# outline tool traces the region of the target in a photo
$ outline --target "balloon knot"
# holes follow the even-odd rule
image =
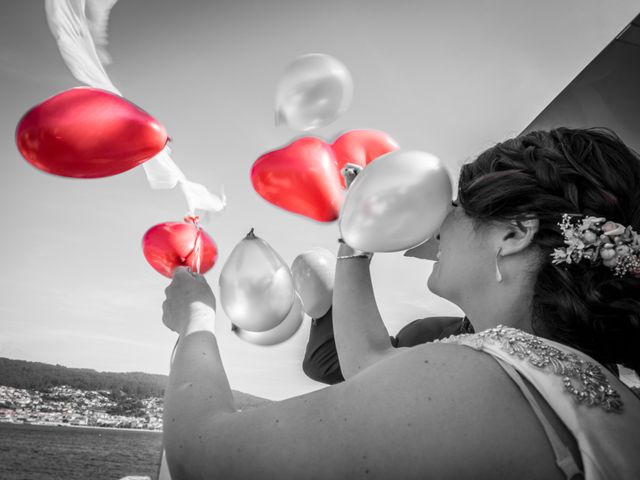
[[[254,229],[253,227],[252,227],[248,234],[247,233],[246,237],[251,238],[255,238]]]
[[[351,163],[346,163],[344,167],[340,171],[345,181],[345,185],[349,188],[351,184],[352,184],[356,177],[364,168],[359,165]]]
[[[187,223],[191,223],[197,226],[199,221],[200,217],[196,215],[187,215],[184,217],[184,221]]]

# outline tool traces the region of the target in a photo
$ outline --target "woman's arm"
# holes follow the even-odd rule
[[[389,334],[380,314],[374,295],[369,266],[371,259],[364,257],[352,256],[356,252],[347,245],[341,244],[338,255],[333,296],[333,313],[335,342],[343,375],[347,379],[384,358],[398,353],[391,343]]]
[[[165,393],[165,404],[163,418],[163,438],[168,462],[173,480],[189,478],[185,465],[193,461],[193,433],[203,418],[216,418],[221,415],[234,412],[235,408],[231,389],[223,367],[214,333],[216,300],[210,288],[202,276],[192,274],[187,268],[178,268],[174,273],[173,280],[166,292],[167,299],[163,304],[163,323],[180,335],[172,356],[169,380]]]
[[[235,411],[213,331],[215,299],[204,279],[179,270],[167,292],[163,322],[180,334],[166,391],[163,439],[172,480],[223,478],[232,479],[421,478],[428,476],[440,478],[553,478],[543,466],[553,465],[553,455],[538,421],[519,391],[490,356],[465,347],[442,344],[430,344],[416,347],[374,365],[346,382],[302,396],[240,412]],[[464,461],[460,462],[460,452],[464,452]]]
[[[334,282],[333,299],[333,308],[335,339],[335,344],[342,374],[347,379],[376,362],[395,353],[394,348],[375,301],[369,268],[372,253],[368,257],[359,256],[357,252],[345,243],[340,244]],[[362,170],[361,166],[348,163],[340,170],[348,189]]]

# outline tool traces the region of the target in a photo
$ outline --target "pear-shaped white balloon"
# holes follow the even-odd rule
[[[292,277],[288,267],[283,260],[267,242],[255,235],[252,230],[234,247],[221,272],[219,281],[220,289],[220,302],[225,312],[233,324],[244,330],[263,332],[273,328],[283,321],[291,309],[295,294]]]
[[[279,344],[291,338],[298,330],[302,323],[304,315],[302,308],[302,303],[299,297],[295,295],[294,301],[290,311],[283,321],[270,330],[258,332],[242,329],[236,325],[232,325],[232,329],[239,338],[245,341],[256,345],[269,346]]]
[[[435,156],[425,152],[409,150],[397,150],[379,157],[365,167],[357,176],[349,188],[340,214],[339,225],[342,238],[350,247],[369,252],[392,252],[406,250],[422,243],[435,233],[446,216],[452,199],[452,186],[450,177],[443,163]]]
[[[336,256],[326,248],[315,247],[298,255],[291,264],[291,271],[295,289],[301,299],[304,312],[312,318],[320,318],[328,311],[332,304],[333,289],[335,272]]]

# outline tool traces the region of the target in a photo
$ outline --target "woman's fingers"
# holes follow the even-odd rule
[[[191,271],[188,267],[182,266],[175,268],[173,275],[173,280],[189,277],[193,275]]]

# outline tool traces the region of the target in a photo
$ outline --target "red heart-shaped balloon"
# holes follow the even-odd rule
[[[341,177],[330,145],[317,137],[303,137],[280,149],[263,154],[254,162],[251,172],[251,181],[256,192],[268,201],[286,210],[323,222],[329,222],[338,218],[342,200]]]
[[[385,133],[381,131],[371,130],[351,130],[341,135],[333,142],[332,146],[339,171],[348,163],[357,164],[363,168],[376,158],[382,155],[398,149],[399,147],[395,140]],[[343,177],[342,179],[342,185],[346,188]]]
[[[286,210],[303,215],[318,221],[329,222],[338,218],[346,186],[339,170],[347,163],[353,163],[363,167],[379,156],[399,148],[396,142],[384,132],[372,130],[353,130],[343,134],[330,145],[321,139],[309,136],[300,138],[283,148],[266,153],[257,159],[252,168],[251,179],[255,190],[268,201]]]
[[[99,178],[121,173],[139,165],[154,156],[164,148],[168,138],[165,128],[150,115],[122,97],[103,90],[86,87],[77,87],[57,94],[29,110],[19,122],[16,131],[16,144],[23,157],[34,166],[48,173],[67,177],[84,178]]]
[[[143,235],[142,246],[144,255],[148,263],[157,271],[167,277],[171,278],[175,269],[180,266],[185,266],[196,272],[205,273],[213,267],[217,259],[218,253],[217,246],[211,237],[204,231],[192,223],[178,222],[165,222],[152,227]]]

